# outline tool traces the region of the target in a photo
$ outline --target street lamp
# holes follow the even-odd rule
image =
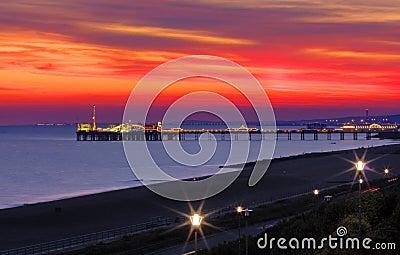
[[[237,208],[236,206],[236,211],[238,215],[238,233],[239,237],[238,242],[238,254],[240,255],[241,253],[241,218],[243,210],[243,207],[242,206],[238,206]]]
[[[247,208],[242,211],[244,211],[245,221],[245,227],[246,231],[245,242],[246,249],[245,250],[245,254],[248,255],[248,228],[247,230],[248,226],[248,220],[247,220],[250,215],[250,212],[254,211],[252,210]]]
[[[359,160],[360,161],[357,161],[355,165],[357,172],[358,178],[359,178],[358,182],[359,190],[359,197],[358,213],[358,218],[359,238],[361,235],[361,187],[363,183],[362,175],[365,168],[365,164],[363,161]]]
[[[314,198],[314,201],[316,205],[318,202],[318,197],[320,192],[316,187],[312,192],[314,196],[315,200]]]
[[[365,167],[365,163],[363,161],[359,160],[356,164],[356,169],[358,172],[362,172],[363,171]]]
[[[195,231],[195,253],[193,254],[197,254],[197,233],[199,228],[200,228],[203,217],[196,213],[192,215],[194,216],[190,216],[190,219],[192,227]]]
[[[389,169],[385,168],[387,169],[384,169],[384,174],[386,177],[389,173]]]

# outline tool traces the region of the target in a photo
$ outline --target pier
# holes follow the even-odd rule
[[[162,141],[166,140],[171,141],[199,140],[202,137],[208,140],[216,139],[217,140],[250,140],[277,139],[298,140],[302,141],[307,140],[312,140],[316,141],[321,139],[332,140],[346,140],[350,139],[354,140],[363,139],[369,140],[373,138],[388,139],[400,139],[400,130],[398,124],[382,125],[375,123],[368,125],[356,126],[358,125],[344,125],[340,128],[334,129],[323,126],[318,127],[314,125],[303,129],[283,129],[269,130],[247,127],[243,125],[237,128],[215,129],[185,129],[179,128],[163,129],[161,121],[156,124],[148,125],[126,123],[118,125],[111,125],[106,128],[98,128],[96,122],[96,109],[93,105],[93,124],[86,123],[78,124],[76,135],[77,141]]]
[[[382,132],[354,131],[347,131],[333,130],[327,131],[317,130],[313,131],[300,129],[298,130],[279,130],[236,131],[230,131],[222,129],[196,130],[185,130],[183,129],[178,131],[172,130],[161,130],[163,131],[151,130],[122,132],[110,131],[77,131],[77,141],[158,141],[167,140],[174,141],[199,140],[201,135],[206,135],[205,139],[211,140],[213,135],[214,139],[223,141],[226,140],[261,140],[266,138],[279,140],[283,139],[290,140],[312,140],[316,141],[321,139],[328,140],[346,140],[350,139],[354,140],[363,139],[370,140],[373,138],[378,138],[382,139],[386,138],[393,139],[400,138],[400,132],[380,131]]]

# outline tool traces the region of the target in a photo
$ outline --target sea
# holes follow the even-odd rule
[[[115,141],[91,142],[82,142],[76,141],[76,129],[75,125],[53,126],[35,126],[0,126],[0,209],[8,208],[41,202],[49,201],[138,186],[142,184],[135,176],[126,160],[122,142]],[[283,133],[276,142],[274,158],[284,157],[314,152],[336,151],[364,147],[364,148],[390,144],[399,143],[399,141],[374,139],[366,140],[364,136],[359,135],[359,140],[353,140],[352,134],[342,141],[334,135],[331,141],[322,136],[315,142],[311,136],[302,141],[295,134],[290,141]],[[231,141],[217,141],[216,153],[206,162],[196,167],[188,167],[173,161],[164,151],[162,142],[157,141],[147,142],[151,152],[156,159],[158,165],[171,176],[182,179],[210,175],[219,171],[219,167],[225,163],[230,149]],[[198,141],[193,140],[181,141],[182,148],[189,153],[194,154],[198,152],[200,147]],[[261,141],[251,140],[252,146],[247,161],[252,161],[258,158],[257,146]],[[217,126],[200,127],[196,125],[185,129],[220,128]],[[278,127],[282,129],[288,128],[295,129],[299,127]],[[171,143],[180,143],[176,141],[167,141]],[[240,142],[247,143],[247,138]]]

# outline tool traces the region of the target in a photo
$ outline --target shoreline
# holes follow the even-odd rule
[[[66,195],[62,196],[60,193],[60,197],[52,200],[45,200],[36,202],[19,204],[14,206],[8,207],[0,208],[0,212],[4,210],[36,205],[78,198],[82,197],[99,195],[110,192],[121,191],[145,187],[140,180],[131,180],[131,181],[139,184],[136,186],[131,186],[114,189],[113,187],[109,188],[101,189],[97,192],[90,192],[86,193],[83,191],[81,195]],[[394,144],[374,146],[365,148],[361,147],[353,149],[347,149],[332,151],[312,152],[293,155],[282,157],[272,158],[271,164],[275,162],[281,162],[289,160],[306,158],[313,157],[321,157],[325,156],[338,154],[356,150],[370,149],[374,148],[378,148],[390,146],[395,146],[400,145],[400,143],[394,143]],[[252,162],[248,162],[230,165],[224,166],[220,166],[217,168],[230,168],[234,169],[243,167],[243,171],[251,171],[256,163],[255,161],[250,161]],[[202,175],[204,176],[199,176],[182,179],[188,181],[194,179],[198,180],[205,179],[212,175]],[[267,161],[267,159],[262,159],[261,161]],[[160,182],[153,185],[164,183]],[[235,171],[240,171],[238,170],[232,170]]]
[[[161,197],[142,186],[140,187],[131,188],[88,195],[54,201],[40,203],[0,210],[0,234],[2,238],[0,242],[0,250],[4,250],[71,237],[146,222],[149,218],[161,216],[174,219],[178,216],[175,210],[187,213],[189,209],[188,203],[175,201]],[[339,174],[352,166],[345,159],[354,160],[353,149],[339,152],[321,153],[315,153],[275,160],[271,164],[266,174],[258,184],[252,187],[248,187],[248,178],[251,172],[249,168],[241,173],[237,180],[225,190],[219,194],[206,200],[204,206],[205,210],[220,208],[234,204],[250,205],[262,201],[268,201],[278,198],[311,191],[315,188],[321,189],[335,185],[339,182],[353,180],[354,172]],[[367,160],[378,159],[370,165],[377,171],[382,171],[383,167],[400,165],[400,145],[393,144],[368,149]],[[371,179],[382,178],[382,174],[376,174],[368,171],[367,176]],[[400,169],[391,169],[394,176],[400,174]],[[195,209],[200,205],[201,201],[191,203]],[[362,154],[365,150],[357,150],[358,156]]]

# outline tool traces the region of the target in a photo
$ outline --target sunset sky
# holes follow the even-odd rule
[[[346,1],[302,0],[229,1],[223,0],[174,1],[87,0],[55,1],[48,0],[0,1],[0,125],[25,124],[41,122],[90,122],[90,105],[97,104],[100,122],[120,122],[123,108],[130,93],[140,78],[160,64],[176,58],[194,54],[213,55],[226,58],[236,62],[248,69],[260,82],[269,96],[278,120],[325,118],[363,114],[365,108],[369,108],[371,114],[400,114],[400,2],[396,0],[350,0]],[[194,80],[190,87],[193,91],[204,85]],[[169,94],[182,93],[182,89],[170,88]],[[212,87],[216,92],[223,88],[216,85]]]

